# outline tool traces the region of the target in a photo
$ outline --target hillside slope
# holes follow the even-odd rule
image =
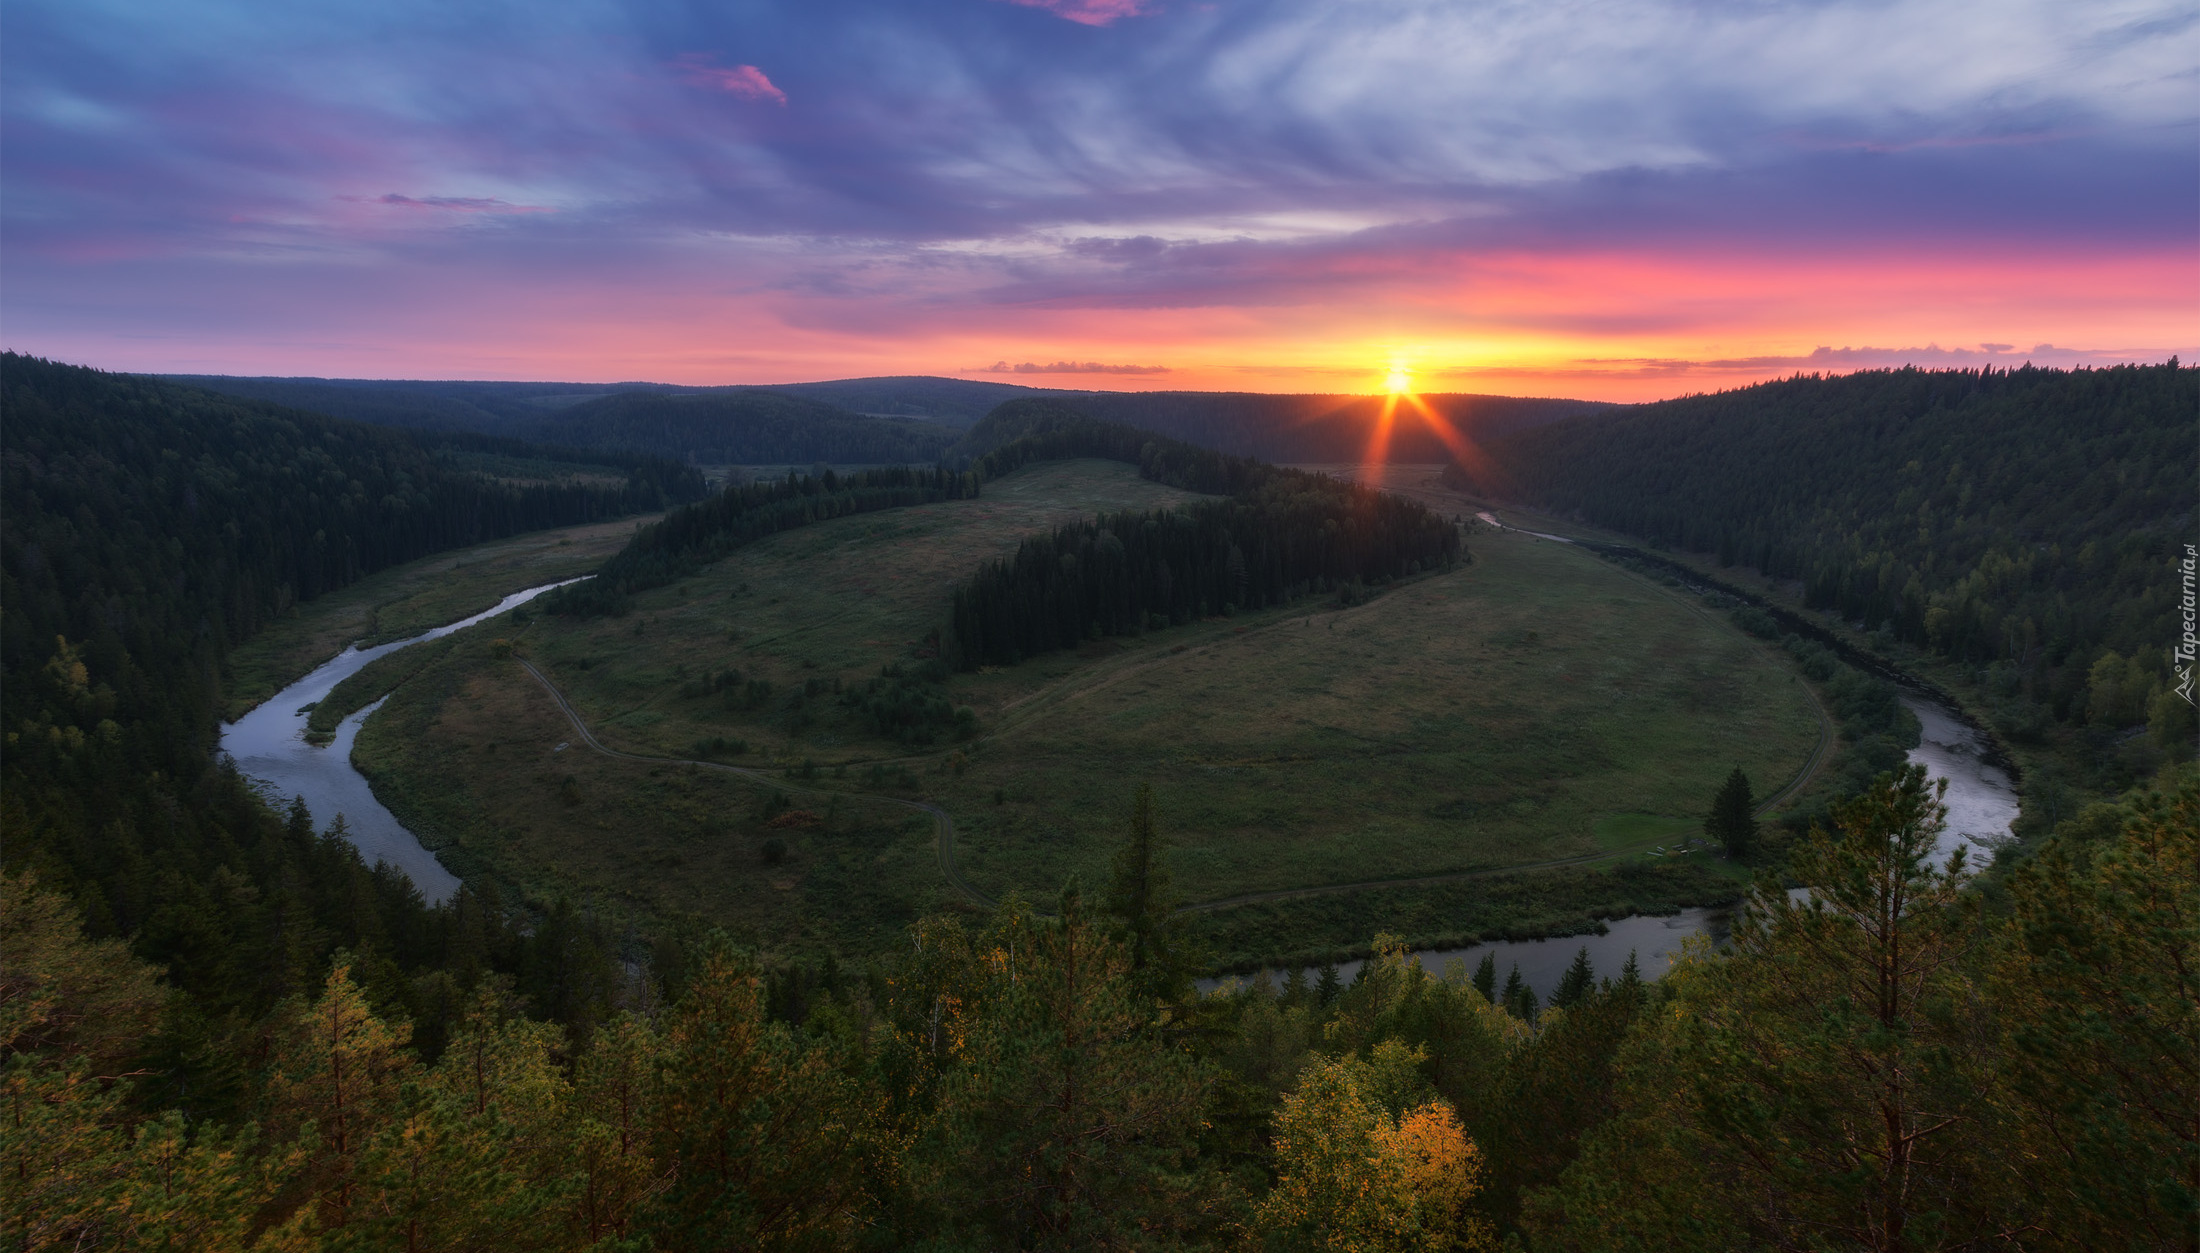
[[[2200,411],[2200,370],[2168,365],[2073,371],[1873,371],[1832,378],[1811,376],[1574,418],[1496,441],[1487,467],[1452,470],[1451,480],[1481,491],[1803,583],[1805,601],[1975,667],[2002,698],[2022,698],[2060,720],[2114,730],[2156,721],[2166,743],[2190,720],[2168,704],[2169,648],[2178,636],[2176,562],[2195,531],[2194,430]],[[2026,714],[2006,711],[2021,733]]]

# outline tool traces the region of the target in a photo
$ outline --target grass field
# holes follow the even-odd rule
[[[624,545],[635,529],[652,518],[626,520],[536,532],[431,557],[384,570],[301,607],[230,654],[228,717],[233,720],[357,641],[379,643],[419,633],[491,607],[508,593],[586,573]]]
[[[1679,596],[1566,546],[1478,530],[1469,567],[1401,584],[1351,610],[1316,604],[1176,628],[949,681],[949,699],[976,711],[978,738],[916,750],[876,737],[831,694],[912,658],[944,615],[952,585],[1032,531],[1097,509],[1162,506],[1185,498],[1107,462],[1045,464],[988,485],[982,499],[847,518],[767,539],[680,584],[641,595],[630,617],[579,622],[536,615],[520,644],[613,748],[683,758],[715,739],[726,759],[801,775],[788,785],[850,792],[838,807],[703,773],[613,761],[579,749],[570,728],[524,671],[466,643],[401,689],[361,735],[358,757],[387,803],[462,873],[486,869],[535,889],[593,893],[739,926],[772,943],[860,951],[946,894],[926,821],[855,800],[857,792],[929,797],[954,815],[961,871],[986,893],[1048,899],[1070,875],[1098,886],[1138,783],[1154,785],[1178,889],[1189,902],[1374,880],[1490,872],[1668,844],[1691,833],[1726,771],[1740,764],[1766,795],[1811,757],[1821,730],[1813,697],[1780,657]],[[1392,928],[1426,939],[1732,893],[1729,875],[1675,863],[1575,868],[1250,904],[1200,915],[1218,957],[1319,950]],[[740,673],[740,687],[709,692],[699,679]],[[769,865],[762,844],[777,833],[788,851]],[[775,804],[793,804],[816,817],[789,823]]]

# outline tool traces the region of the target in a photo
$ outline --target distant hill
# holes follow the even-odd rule
[[[1479,470],[1446,472],[1464,486],[1804,583],[1807,602],[1975,666],[1999,695],[2109,735],[2152,720],[2166,745],[2184,733],[2191,708],[2172,694],[2168,650],[2178,636],[2176,563],[2197,528],[2192,459],[2200,370],[2169,364],[2093,370],[1879,370],[1834,377],[1811,376],[1575,417],[1496,440]],[[2042,730],[2026,707],[2013,704],[1996,715],[2017,739]]]
[[[385,425],[477,432],[585,447],[614,447],[578,425],[587,416],[625,415],[624,439],[647,438],[650,442],[617,445],[662,455],[685,456],[702,449],[732,451],[752,446],[718,434],[694,411],[634,409],[659,414],[647,421],[632,417],[627,405],[591,408],[612,395],[720,399],[734,405],[723,411],[727,429],[759,433],[774,454],[722,460],[789,463],[921,460],[937,454],[954,436],[934,441],[910,423],[927,423],[960,432],[1006,401],[1042,397],[1071,401],[1089,417],[1133,426],[1213,449],[1280,463],[1357,462],[1368,458],[1386,398],[1354,395],[1209,392],[1081,392],[931,376],[895,376],[761,386],[695,387],[648,383],[493,382],[170,376],[206,390]],[[1566,417],[1615,408],[1597,401],[1431,393],[1418,399],[1468,440],[1483,442]],[[1453,454],[1409,401],[1396,406],[1386,457],[1401,462],[1444,462]],[[883,418],[905,423],[859,436],[847,423]],[[798,412],[824,424],[810,445],[798,439]],[[818,407],[804,412],[755,397],[805,400]]]
[[[544,415],[578,403],[625,391],[672,391],[670,386],[646,383],[591,384],[551,382],[497,382],[248,377],[189,375],[168,375],[165,379],[233,397],[269,402],[331,416],[381,425],[437,430],[458,430],[525,438],[523,431],[540,421]]]
[[[1020,397],[1053,393],[1043,389],[994,382],[925,376],[899,376],[774,385],[765,390],[809,398],[863,414],[917,418],[957,426],[970,426],[1001,402]]]
[[[576,448],[625,450],[708,463],[772,464],[930,462],[955,438],[956,428],[908,418],[876,418],[798,391],[749,387],[697,388],[647,383],[494,382],[168,376],[170,380],[233,396],[386,426],[479,433]],[[894,393],[863,391],[864,385],[905,380],[852,380],[852,398],[885,404],[894,396],[924,397],[923,389]],[[1001,387],[944,380],[910,380],[973,388]]]
[[[640,449],[708,464],[796,464],[822,461],[835,464],[932,463],[958,435],[955,429],[914,419],[869,417],[811,399],[767,390],[701,394],[624,393],[590,400],[536,418],[526,428],[537,441],[579,448]]]
[[[1283,464],[1359,462],[1370,459],[1385,406],[1392,407],[1392,425],[1380,459],[1396,462],[1442,463],[1452,459],[1451,447],[1419,413],[1423,404],[1468,441],[1479,443],[1566,418],[1618,408],[1603,402],[1458,394],[1427,394],[1406,402],[1378,396],[1204,392],[1148,392],[1140,393],[1090,393],[1060,396],[1091,418],[1143,428],[1208,448]]]

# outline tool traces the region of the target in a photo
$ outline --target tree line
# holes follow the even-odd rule
[[[504,437],[572,448],[638,451],[675,460],[710,464],[931,463],[957,435],[956,427],[905,418],[882,418],[851,410],[850,405],[880,399],[861,388],[846,394],[827,385],[814,395],[760,388],[700,389],[645,385],[174,376],[177,381],[226,395],[265,401],[375,424]]]
[[[987,563],[955,593],[948,646],[962,665],[1006,664],[1084,641],[1282,604],[1301,596],[1451,567],[1465,554],[1456,528],[1414,501],[1317,475],[1275,470],[1249,489],[1222,501],[1198,502],[1179,510],[1126,511],[1068,524],[1024,541],[1012,558]]]
[[[2174,564],[2195,527],[2191,430],[2200,401],[2200,369],[2167,364],[2090,369],[1874,370],[1835,377],[1803,376],[1730,391],[1589,414],[1515,434],[1490,446],[1486,464],[1446,472],[1453,483],[1801,582],[1806,604],[1966,664],[1989,690],[1995,722],[2013,739],[2036,739],[2053,723],[2113,734],[2149,726],[2136,747],[2188,754],[2194,729],[2191,707],[2170,690],[2168,651],[2176,636]],[[2136,755],[2119,777],[2150,775],[2159,753]]]
[[[480,955],[570,942],[569,915],[522,930],[486,926],[482,900],[443,909],[445,945],[472,956],[412,980],[424,1018],[357,954],[333,954],[253,1023],[221,1099],[176,1085],[173,1065],[148,1049],[175,996],[116,942],[85,938],[68,903],[25,876],[0,878],[0,936],[5,942],[0,1200],[20,1247],[251,1249],[793,1249],[1736,1250],[1833,1247],[1878,1250],[2184,1248],[2200,1203],[2195,1162],[2200,990],[2188,960],[2200,911],[2200,783],[2087,810],[1993,895],[1967,890],[1967,867],[1931,859],[1945,814],[1920,769],[1884,775],[1811,832],[1790,863],[1814,894],[1798,902],[1767,876],[1737,916],[1731,949],[1691,948],[1655,983],[1629,963],[1600,977],[1583,951],[1546,1004],[1490,961],[1434,974],[1388,938],[1352,980],[1266,977],[1200,996],[1189,983],[1200,962],[1171,911],[1166,842],[1142,796],[1103,893],[919,920],[900,949],[859,966],[773,967],[717,935],[660,947],[644,980],[517,955],[515,977]]]
[[[960,665],[1007,664],[1089,639],[1124,634],[1285,603],[1300,596],[1450,567],[1465,554],[1456,528],[1416,502],[1324,476],[1221,453],[1085,416],[1076,406],[1053,400],[1016,400],[1001,405],[971,432],[975,446],[995,445],[975,459],[972,472],[989,479],[1035,461],[1095,457],[1129,462],[1147,479],[1228,498],[1170,510],[1109,513],[1025,540],[1012,558],[985,563],[956,593],[942,648]]]
[[[764,464],[802,464],[933,463],[957,435],[953,428],[915,419],[871,417],[804,397],[764,391],[687,395],[635,391],[591,400],[543,415],[519,429],[527,439],[570,446],[633,449],[705,463]]]
[[[0,863],[76,900],[95,937],[123,937],[190,997],[191,1010],[164,1030],[181,1053],[201,1052],[232,1018],[256,1016],[318,975],[334,948],[376,952],[410,971],[438,951],[434,918],[402,875],[366,868],[349,845],[286,822],[215,756],[228,650],[298,604],[392,564],[514,533],[661,508],[701,493],[693,470],[652,458],[585,458],[505,441],[425,435],[340,421],[174,385],[6,354],[0,360],[0,695]],[[454,469],[451,451],[624,470],[624,483],[531,485]]]
[[[816,475],[791,472],[782,480],[730,485],[711,499],[686,506],[645,527],[591,579],[548,594],[542,603],[549,612],[583,615],[624,613],[632,593],[668,584],[766,536],[839,517],[976,496],[980,482],[972,475],[939,468],[887,467],[840,474],[828,469]]]
[[[1409,399],[1359,395],[1286,395],[1218,392],[1114,392],[1080,395],[1069,402],[1094,418],[1153,431],[1192,443],[1284,464],[1357,463],[1373,459],[1399,463],[1439,464],[1451,460],[1454,438],[1480,443],[1560,419],[1612,408],[1605,402],[1433,393]],[[1441,434],[1422,416],[1424,407],[1451,429]]]

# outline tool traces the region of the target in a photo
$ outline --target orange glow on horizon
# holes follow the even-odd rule
[[[505,273],[496,284],[437,286],[426,278],[401,319],[348,305],[310,328],[253,320],[211,321],[189,338],[80,327],[11,335],[13,349],[110,370],[248,375],[761,385],[839,378],[928,375],[1069,390],[1200,391],[1409,396],[1455,393],[1640,401],[1735,388],[1800,372],[1841,373],[1912,362],[1921,367],[2021,365],[2039,344],[2059,345],[2040,365],[2195,357],[2188,296],[2200,273],[2191,256],[2138,249],[2011,254],[1984,243],[1927,257],[1896,248],[1859,255],[1592,251],[1428,255],[1409,272],[1367,274],[1322,301],[1117,307],[934,302],[919,288],[896,304],[797,287],[733,297],[707,285],[626,287]],[[1063,371],[1003,369],[994,362],[1085,363]]]

